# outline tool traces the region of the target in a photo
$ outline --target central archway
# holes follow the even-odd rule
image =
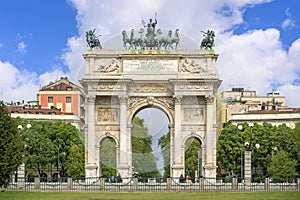
[[[170,174],[170,162],[168,158],[168,163],[166,163],[165,156],[163,156],[162,150],[159,142],[162,137],[166,137],[169,131],[169,126],[170,122],[166,114],[161,110],[157,108],[153,107],[149,107],[141,110],[137,113],[133,119],[132,140],[132,151],[133,155],[132,157],[133,167],[133,171],[139,174],[139,177],[148,178],[160,178],[165,172],[166,169],[168,174]],[[148,149],[144,149],[144,151],[137,149],[139,144],[141,141],[145,141]],[[140,158],[144,158],[144,160],[148,162],[151,161],[150,164],[143,162],[138,161]],[[137,135],[136,131],[146,132],[146,136],[139,133]],[[170,145],[170,139],[167,144]],[[167,165],[169,168],[165,169]],[[145,165],[150,167],[143,166]]]

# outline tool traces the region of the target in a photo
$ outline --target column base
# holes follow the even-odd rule
[[[127,164],[120,164],[118,167],[118,173],[120,173],[122,177],[131,177],[132,175],[132,173],[129,165]]]
[[[179,178],[181,174],[184,174],[184,166],[181,164],[173,164],[171,167],[171,176],[175,178]]]
[[[97,172],[98,166],[94,163],[88,163],[85,167],[85,172],[86,172],[85,174],[86,178],[97,177]]]
[[[212,164],[207,164],[203,167],[204,169],[203,177],[204,175],[204,177],[209,179],[216,180],[216,173],[217,175],[216,170],[216,166]]]

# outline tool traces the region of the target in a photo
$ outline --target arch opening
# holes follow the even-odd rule
[[[100,169],[101,173],[100,174],[105,177],[107,177],[116,176],[117,172],[117,149],[115,140],[111,137],[104,137],[100,142]]]
[[[185,150],[184,154],[185,160],[184,159],[185,170],[185,174],[187,178],[187,180],[195,181],[195,179],[200,177],[203,175],[202,156],[202,147],[201,149],[202,144],[198,137],[189,137],[185,142]],[[190,178],[190,179],[188,178],[189,176]]]
[[[133,125],[131,137],[132,143],[132,164],[134,173],[138,173],[140,177],[159,178],[166,173],[170,174],[170,160],[166,161],[167,158],[171,157],[169,152],[167,157],[165,153],[162,149],[160,144],[161,138],[167,138],[169,130],[169,119],[166,113],[159,108],[155,107],[143,107],[138,110],[133,116],[132,123]],[[170,143],[170,139],[167,143],[169,145]],[[168,166],[166,168],[166,162]]]

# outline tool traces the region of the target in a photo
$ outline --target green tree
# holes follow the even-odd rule
[[[164,171],[163,178],[171,177],[170,176],[170,131],[165,135],[161,136],[158,141],[158,145],[159,145],[162,151],[163,160],[164,164]]]
[[[285,125],[273,126],[269,123],[264,123],[261,125],[255,123],[253,129],[252,127],[251,142],[252,159],[251,161],[254,171],[259,172],[259,175],[265,177],[268,173],[268,167],[271,160],[274,149],[282,150],[288,152],[291,159],[295,154],[295,142],[293,138],[293,130]],[[218,140],[217,159],[218,165],[223,169],[228,172],[232,171],[236,174],[240,174],[241,168],[241,153],[244,153],[245,148],[244,143],[250,141],[250,129],[249,124],[245,123],[241,124],[243,128],[242,130],[238,130],[237,126],[233,125],[229,125],[223,129],[220,135]],[[260,145],[259,149],[255,148],[255,143]],[[243,149],[241,152],[241,148]]]
[[[190,176],[193,177],[194,177],[195,171],[198,171],[198,159],[199,150],[201,149],[201,145],[200,141],[196,138],[190,138],[186,141],[185,148],[185,174]]]
[[[81,135],[78,129],[70,123],[59,121],[55,122],[50,124],[51,128],[50,134],[50,138],[53,142],[53,145],[57,148],[55,149],[59,148],[59,155],[61,176],[67,177],[68,176],[84,176],[84,144],[80,136]],[[78,170],[74,170],[75,167]],[[80,158],[76,160],[76,158]]]
[[[117,172],[116,167],[116,145],[114,139],[110,138],[106,138],[102,141],[101,146],[101,166],[102,176],[109,177],[113,175],[116,176]]]
[[[27,121],[18,119],[18,123],[24,127],[29,123],[31,125],[31,129],[23,128],[21,134],[21,138],[24,142],[26,146],[26,160],[25,164],[26,170],[28,176],[34,176],[36,172],[38,176],[47,171],[52,171],[53,165],[57,168],[61,177],[73,176],[75,177],[84,176],[84,146],[78,130],[72,124],[59,121],[54,122],[44,121]]]
[[[157,168],[156,163],[157,158],[153,155],[152,146],[151,148],[152,142],[152,138],[148,133],[148,129],[144,123],[144,120],[137,117],[136,116],[133,120],[132,138],[132,161],[134,168],[134,170],[138,172],[140,177],[147,178],[149,177],[158,178],[160,177],[160,174]]]
[[[293,178],[298,174],[295,172],[295,168],[297,161],[289,157],[288,153],[285,151],[277,151],[279,152],[274,152],[274,153],[272,157],[270,165],[268,167],[268,171],[270,176],[281,182],[286,181],[288,181],[289,178]]]
[[[24,146],[19,137],[18,134],[17,124],[15,122],[11,117],[4,104],[1,100],[0,103],[0,187],[5,187],[8,185],[9,177],[13,172],[17,170],[18,166],[23,162]]]
[[[297,161],[296,170],[299,175],[300,173],[300,122],[297,122],[295,125],[295,126],[293,130],[293,135],[292,133],[295,143],[294,149],[295,149],[294,155],[294,159]]]

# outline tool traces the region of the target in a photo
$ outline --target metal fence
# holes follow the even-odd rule
[[[199,178],[190,182],[180,182],[178,178],[156,179],[152,178],[144,179],[131,177],[122,179],[124,180],[120,183],[113,183],[109,182],[109,179],[101,177],[87,178],[63,178],[51,179],[34,177],[33,179],[23,178],[14,179],[9,183],[8,190],[39,191],[72,191],[95,192],[180,192],[216,192],[251,191],[263,191],[267,192],[272,191],[300,191],[300,178],[294,178],[284,182],[279,182],[271,178],[265,178],[264,181],[258,182],[253,182],[249,184],[245,184],[243,181],[233,177],[232,180]]]

